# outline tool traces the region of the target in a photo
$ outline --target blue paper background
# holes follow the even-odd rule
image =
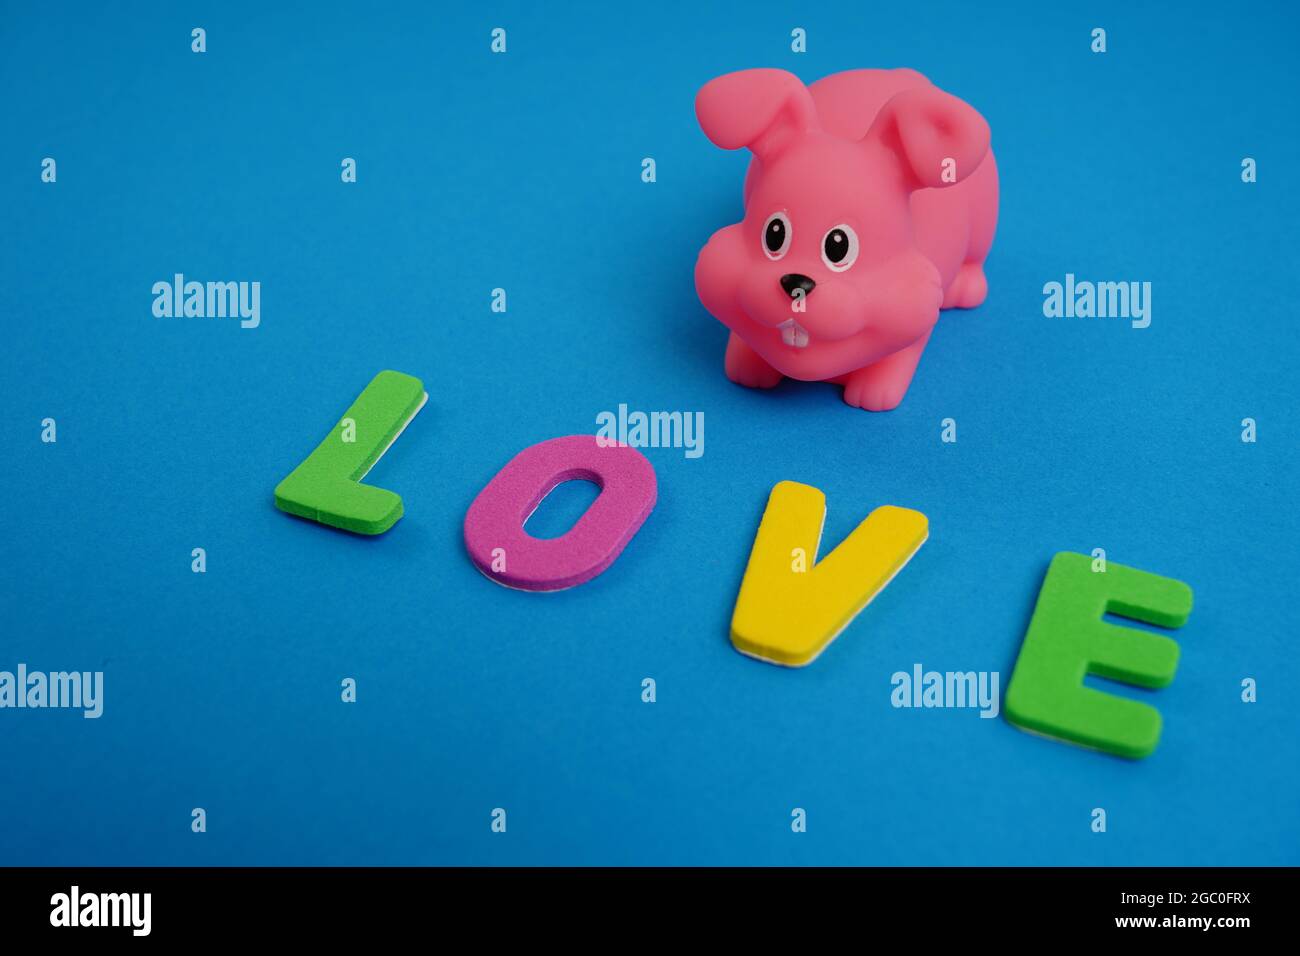
[[[1281,4],[1218,12],[1208,6],[895,4],[498,4],[470,13],[428,4],[154,4],[98,9],[75,4],[15,5],[0,21],[3,372],[0,668],[104,670],[105,713],[0,710],[0,862],[67,864],[703,864],[1300,864],[1296,701],[1297,382],[1296,15]],[[693,95],[713,75],[750,66],[784,66],[809,81],[842,69],[906,64],[978,107],[991,124],[1003,188],[986,305],[942,318],[903,406],[885,415],[846,408],[834,386],[787,383],[770,394],[734,387],[721,373],[725,331],[696,301],[691,267],[709,233],[739,217],[744,156],[715,150],[694,124]],[[893,710],[888,677],[898,669],[997,670],[1008,680],[1042,576],[1053,552],[1097,547],[1114,561],[1185,579],[1197,593],[1176,682],[1147,698],[1166,719],[1158,752],[1136,764],[1033,737],[969,710]],[[595,430],[595,415],[618,406],[705,412],[705,456],[648,449],[659,478],[658,508],[607,574],[569,592],[538,596],[495,587],[472,568],[459,539],[466,506],[511,455],[540,439]],[[767,492],[781,478],[816,484],[828,495],[827,548],[882,502],[919,508],[931,518],[931,541],[814,666],[793,672],[740,657],[726,639],[734,598]],[[406,517],[380,540],[354,538],[276,512],[270,493],[378,370],[391,367],[423,378],[431,400],[370,477],[405,497]],[[1083,279],[1152,281],[1153,324],[1043,318],[1041,286],[1070,271]],[[153,318],[151,285],[177,271],[199,280],[261,280],[263,323]],[[508,28],[508,54],[488,52],[493,26]],[[190,53],[191,27],[208,29],[208,53]],[[1240,182],[1243,156],[1259,160],[1259,183]],[[1089,52],[1092,27],[1108,29],[1108,53]],[[358,159],[359,182],[339,182],[343,156]],[[490,833],[491,808],[508,809],[508,833]],[[58,444],[38,440],[43,417],[58,419]],[[808,54],[788,51],[794,26],[808,30]],[[58,183],[40,183],[42,157],[58,159]],[[208,573],[190,573],[191,548],[207,548]],[[358,679],[358,703],[339,702],[343,677]],[[190,808],[207,809],[208,833],[190,832]],[[495,286],[508,289],[509,313],[489,312]],[[1259,680],[1259,702],[1239,702],[1245,676]],[[1090,832],[1091,808],[1108,810],[1108,833]],[[958,444],[938,441],[944,417],[958,421]],[[807,809],[808,833],[791,833],[791,808]],[[640,182],[642,157],[657,159],[658,182]],[[1257,444],[1239,440],[1245,416],[1259,421]],[[639,700],[645,676],[657,679],[658,703]]]

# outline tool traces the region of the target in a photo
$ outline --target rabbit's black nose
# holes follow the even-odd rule
[[[787,295],[793,299],[799,296],[798,290],[802,290],[802,295],[805,297],[811,293],[816,285],[815,281],[806,275],[798,274],[786,274],[780,277],[780,284]]]

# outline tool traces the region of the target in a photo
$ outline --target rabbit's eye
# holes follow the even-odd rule
[[[823,239],[822,258],[827,267],[836,272],[843,272],[853,265],[858,255],[858,238],[852,228],[842,223],[828,231]]]
[[[784,213],[779,212],[771,215],[766,222],[764,226],[762,239],[764,251],[768,258],[773,260],[780,259],[785,253],[789,246],[792,231],[790,221]]]

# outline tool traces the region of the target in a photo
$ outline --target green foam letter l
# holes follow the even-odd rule
[[[378,373],[317,448],[275,488],[275,506],[288,513],[359,534],[377,535],[391,528],[403,514],[402,500],[395,492],[359,483],[428,399],[421,380],[392,370]]]

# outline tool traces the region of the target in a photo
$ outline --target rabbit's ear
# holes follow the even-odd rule
[[[696,98],[696,114],[703,131],[714,144],[727,150],[747,147],[760,159],[771,157],[801,135],[818,128],[814,105],[807,87],[793,74],[779,69],[751,69],[724,75],[712,80],[701,89]]]
[[[904,90],[891,98],[882,108],[862,141],[865,147],[874,151],[883,150],[895,157],[904,186],[907,190],[952,185],[973,173],[989,150],[990,130],[982,116],[963,101],[932,86]]]

